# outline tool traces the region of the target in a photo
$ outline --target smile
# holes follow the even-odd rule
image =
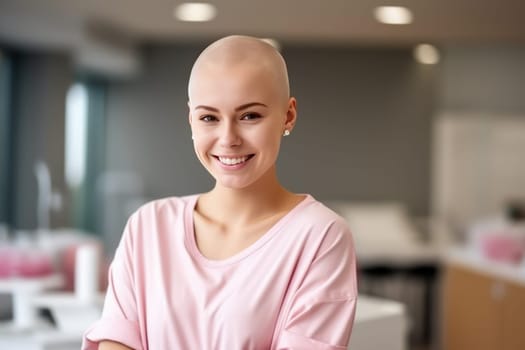
[[[222,164],[231,166],[233,165],[237,165],[245,162],[254,156],[252,155],[247,155],[249,156],[235,157],[231,157],[215,156]]]

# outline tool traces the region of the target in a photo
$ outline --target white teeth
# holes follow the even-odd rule
[[[235,165],[243,162],[247,160],[248,158],[246,155],[245,157],[233,158],[219,157],[220,162],[227,165]]]

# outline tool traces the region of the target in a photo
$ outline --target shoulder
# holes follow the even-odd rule
[[[297,217],[295,218],[297,222],[301,222],[306,225],[310,226],[314,226],[317,228],[324,228],[328,230],[336,230],[349,231],[349,229],[346,220],[334,211],[320,201],[316,200],[313,196],[309,195],[305,200],[306,202],[303,210],[299,211]]]
[[[185,213],[188,212],[187,208],[194,204],[195,200],[198,195],[176,197],[174,196],[153,200],[142,205],[134,212],[128,218],[123,235],[124,239],[141,241],[150,237],[155,236],[161,237],[176,229],[177,232],[184,230]]]
[[[179,196],[181,197],[174,196],[153,200],[141,205],[129,218],[130,221],[143,220],[157,220],[168,217],[172,218],[184,215],[185,208],[193,203],[198,195],[190,195],[186,196]]]
[[[334,211],[318,200],[309,195],[302,204],[302,208],[299,208],[290,220],[290,225],[296,229],[301,234],[302,238],[315,246],[322,246],[331,245],[337,243],[349,247],[353,246],[352,234],[346,220]]]

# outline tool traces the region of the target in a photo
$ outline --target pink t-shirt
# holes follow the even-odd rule
[[[168,350],[297,349],[346,349],[355,315],[357,291],[355,253],[351,234],[343,219],[309,195],[252,245],[226,260],[209,260],[201,254],[196,245],[193,226],[193,213],[198,196],[174,197],[149,202],[130,217],[110,268],[109,283],[102,317],[85,332],[83,346],[84,350],[97,349],[100,340],[114,340],[134,349]]]

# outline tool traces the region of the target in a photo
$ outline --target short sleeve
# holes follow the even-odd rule
[[[357,283],[355,254],[351,233],[344,222],[336,222],[329,227],[326,235],[300,286],[297,291],[286,317],[275,348],[276,350],[301,349],[324,350],[347,349],[355,316],[357,297]]]
[[[84,334],[82,350],[94,350],[98,349],[98,343],[103,340],[109,340],[121,343],[136,350],[143,349],[138,321],[136,295],[134,283],[133,262],[133,237],[132,233],[133,221],[133,215],[128,221],[113,260],[110,266],[108,277],[108,285],[101,319],[92,325]]]

